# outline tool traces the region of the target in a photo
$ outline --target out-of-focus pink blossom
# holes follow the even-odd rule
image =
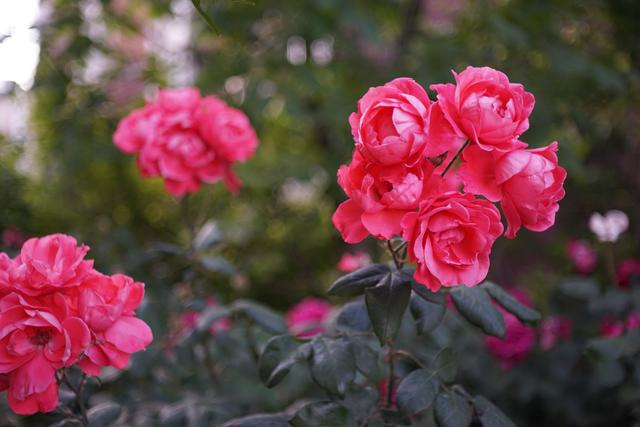
[[[331,311],[331,305],[325,300],[317,298],[307,298],[290,308],[286,315],[286,319],[289,330],[291,334],[299,338],[310,338],[325,331],[327,321]]]
[[[623,288],[627,288],[633,284],[640,284],[640,259],[626,259],[619,264],[616,271],[616,277],[618,285]]]
[[[539,330],[539,340],[542,350],[546,351],[552,348],[560,341],[570,338],[572,331],[572,323],[570,319],[562,316],[550,316],[542,321]]]
[[[201,314],[201,312],[193,310],[188,310],[181,314],[180,320],[182,328],[190,331],[196,326]],[[231,327],[231,321],[227,318],[223,318],[212,323],[209,328],[209,332],[214,335],[221,331],[228,331]],[[207,297],[207,307],[214,307],[219,305],[218,301],[213,297]]]
[[[347,273],[352,272],[368,265],[371,263],[371,259],[367,253],[360,251],[352,253],[344,253],[339,261],[337,266],[340,271]]]
[[[618,320],[610,317],[606,317],[601,321],[600,328],[600,335],[606,337],[614,338],[622,335],[625,331],[629,331],[640,328],[640,312],[635,312],[629,314],[625,320]]]
[[[591,230],[601,242],[615,242],[623,232],[627,230],[629,223],[628,216],[623,212],[619,210],[610,210],[603,215],[597,212],[592,214],[589,224]]]
[[[535,344],[536,337],[534,328],[525,325],[517,318],[500,307],[498,307],[504,316],[505,324],[505,335],[503,339],[495,337],[485,337],[485,345],[488,351],[496,358],[503,369],[510,369],[516,364],[525,359],[532,350]],[[528,306],[532,305],[530,297],[523,291],[515,289],[510,291],[513,296],[522,303]]]
[[[588,274],[594,271],[597,263],[597,255],[594,249],[589,244],[589,243],[583,240],[571,240],[566,247],[566,252],[567,254],[574,264],[576,271],[581,274]]]

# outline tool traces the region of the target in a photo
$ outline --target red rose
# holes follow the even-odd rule
[[[413,277],[433,291],[437,291],[441,286],[450,287],[460,285],[473,286],[479,283],[486,277],[490,265],[489,257],[493,243],[503,231],[499,213],[495,206],[486,200],[476,199],[473,195],[454,192],[449,192],[425,201],[421,204],[418,212],[407,213],[402,221],[403,237],[408,243],[408,253],[410,258],[418,263]]]
[[[489,67],[469,67],[459,74],[453,72],[457,84],[439,84],[431,85],[431,89],[437,91],[439,103],[444,114],[459,136],[471,141],[483,150],[510,151],[527,146],[517,138],[530,127],[528,118],[533,109],[535,101],[534,96],[525,90],[521,84],[511,83],[505,74]]]

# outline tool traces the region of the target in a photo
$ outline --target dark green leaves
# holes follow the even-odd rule
[[[412,315],[416,321],[416,326],[418,334],[422,335],[432,330],[439,325],[443,318],[446,311],[446,300],[443,295],[439,293],[421,294],[414,293],[411,298],[410,305],[410,310]]]
[[[386,265],[378,264],[373,264],[356,271],[348,274],[336,280],[330,288],[328,292],[331,295],[345,295],[345,296],[361,294],[366,288],[377,285],[386,276],[390,274],[390,269]]]
[[[505,325],[503,316],[494,305],[486,291],[481,287],[474,287],[458,286],[450,292],[454,303],[459,312],[471,323],[482,329],[486,333],[503,339],[505,332]]]
[[[119,404],[112,402],[103,402],[91,408],[87,413],[87,417],[90,425],[97,427],[106,427],[111,425],[119,418],[123,408]]]
[[[288,373],[293,365],[300,361],[305,359],[308,355],[309,347],[308,343],[301,346],[299,342],[289,335],[274,336],[268,341],[259,361],[259,374],[260,378],[267,387],[272,387],[279,383]]]
[[[486,289],[490,296],[507,311],[515,316],[522,321],[526,323],[534,324],[540,320],[541,314],[521,303],[500,287],[492,282],[486,282],[481,286]]]
[[[405,276],[395,271],[394,273],[386,276],[377,286],[365,289],[365,299],[370,319],[375,333],[383,346],[389,340],[394,337],[400,325],[410,297],[411,289]]]
[[[451,347],[446,347],[437,354],[432,364],[433,369],[443,382],[449,383],[454,381],[457,373],[456,356],[455,352]]]
[[[439,427],[466,427],[470,425],[472,421],[472,408],[464,397],[453,391],[447,391],[439,394],[436,400],[434,414]]]
[[[316,427],[339,426],[344,426],[348,425],[347,420],[348,412],[344,407],[337,403],[332,401],[320,401],[307,404],[299,410],[289,422],[292,427]]]
[[[257,414],[232,420],[224,424],[223,427],[290,427],[287,414]]]
[[[476,395],[474,398],[474,406],[481,423],[485,427],[517,427],[504,413],[488,400],[482,396]]]
[[[312,352],[311,363],[311,373],[314,380],[322,387],[335,394],[342,396],[346,391],[349,384],[354,380],[356,367],[354,358],[351,350],[349,341],[343,338],[335,339],[330,339],[321,337],[317,337],[311,343]]]
[[[337,317],[336,324],[337,329],[345,331],[352,331],[363,332],[370,329],[371,325],[365,304],[361,301],[356,301],[347,304],[343,307]]]
[[[275,312],[269,308],[255,302],[246,300],[237,300],[232,306],[233,311],[243,314],[265,330],[266,331],[275,334],[283,334],[288,330],[282,316]]]
[[[422,411],[429,407],[433,403],[438,391],[438,383],[431,372],[425,369],[419,369],[412,372],[404,378],[398,387],[397,394],[397,401],[399,409],[406,414],[412,415]]]

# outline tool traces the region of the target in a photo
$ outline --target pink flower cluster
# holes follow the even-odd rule
[[[488,67],[469,67],[459,74],[454,73],[457,84],[437,84],[430,87],[437,92],[437,101],[431,101],[423,87],[410,78],[399,78],[379,87],[372,88],[358,101],[358,109],[349,119],[356,147],[350,164],[341,166],[338,172],[338,182],[349,198],[337,207],[332,220],[346,242],[356,243],[371,235],[379,239],[387,239],[400,234],[408,243],[408,257],[418,262],[414,279],[436,292],[441,286],[476,285],[486,277],[492,244],[504,231],[499,210],[492,202],[499,202],[507,222],[506,237],[513,238],[521,227],[540,232],[553,225],[559,201],[564,195],[565,170],[557,165],[557,141],[544,148],[529,149],[519,136],[529,128],[529,117],[534,105],[534,97],[519,84],[510,83],[506,75]],[[457,170],[448,170],[461,154],[462,163]]]
[[[132,112],[120,122],[113,138],[116,146],[123,152],[138,155],[137,162],[142,175],[150,177],[163,177],[167,192],[177,196],[197,191],[202,183],[214,183],[222,180],[233,193],[242,185],[232,169],[234,162],[243,162],[253,155],[258,145],[258,139],[246,115],[241,111],[229,106],[221,100],[213,96],[201,97],[197,88],[161,89],[156,100]]]
[[[357,251],[353,253],[343,253],[336,267],[341,271],[347,273],[352,272],[359,269],[371,264],[371,259],[369,255],[365,252]]]
[[[144,295],[144,285],[123,274],[106,276],[93,269],[93,261],[84,259],[90,247],[78,244],[74,238],[66,235],[56,234],[40,238],[32,238],[25,242],[19,254],[13,259],[0,252],[0,389],[8,389],[8,403],[12,410],[20,414],[54,411],[58,401],[57,371],[77,364],[88,375],[98,375],[102,366],[125,368],[131,354],[145,349],[152,340],[152,332],[147,324],[135,317],[135,310],[140,304]]]

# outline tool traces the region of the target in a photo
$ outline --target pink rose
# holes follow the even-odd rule
[[[616,271],[616,275],[618,286],[622,288],[627,288],[634,284],[640,284],[640,260],[636,259],[626,259],[620,263],[617,267]]]
[[[424,161],[411,167],[400,165],[384,166],[367,162],[358,151],[355,150],[351,164],[341,166],[338,172],[338,182],[350,199],[339,205],[332,218],[334,224],[347,243],[358,243],[370,234],[379,239],[389,239],[394,235],[401,233],[400,219],[407,213],[416,210],[422,200],[430,195],[455,188],[457,183],[452,173],[445,181],[438,175],[433,173],[433,167],[430,162]]]
[[[353,253],[343,253],[337,266],[340,271],[347,273],[352,272],[368,265],[371,263],[371,259],[367,253],[360,251]]]
[[[74,364],[90,343],[90,332],[85,323],[77,317],[68,316],[68,309],[65,299],[59,294],[52,294],[39,298],[35,298],[12,293],[0,299],[0,374],[9,374],[8,401],[11,409],[18,414],[32,414],[36,412],[49,412],[54,410],[58,402],[55,370]]]
[[[505,236],[511,240],[522,226],[533,231],[544,231],[555,223],[555,215],[559,208],[558,203],[565,195],[563,185],[567,171],[558,165],[557,152],[557,141],[546,147],[528,150],[517,150],[506,153],[487,153],[476,147],[469,147],[463,153],[463,162],[458,172],[464,183],[465,191],[480,194],[492,201],[500,201],[508,226]]]
[[[82,280],[92,271],[94,261],[83,259],[89,250],[87,245],[78,245],[76,239],[70,236],[62,234],[54,234],[39,238],[30,238],[23,246],[19,254],[14,261],[14,273],[15,279],[13,286],[18,290],[28,295],[36,296],[60,289],[79,285]]]
[[[307,298],[290,308],[286,314],[286,321],[291,334],[299,338],[310,338],[325,331],[325,324],[331,311],[331,306],[326,300],[315,298]]]
[[[441,286],[450,287],[460,285],[473,286],[481,282],[487,275],[490,262],[489,257],[493,243],[503,231],[499,213],[495,206],[486,200],[476,199],[473,195],[454,192],[447,192],[438,197],[426,200],[421,204],[418,212],[407,213],[402,220],[403,237],[408,243],[408,252],[410,259],[418,263],[413,277],[433,291],[437,291]]]
[[[258,142],[255,132],[244,114],[212,96],[202,99],[198,90],[194,88],[160,90],[155,101],[131,113],[121,121],[114,136],[114,144],[125,153],[138,153],[138,166],[143,176],[152,177],[163,177],[167,192],[177,196],[197,191],[202,183],[212,183],[223,181],[232,192],[238,191],[241,183],[232,170],[232,163],[245,160],[254,152]]]
[[[253,155],[258,145],[258,140],[256,134],[247,117],[242,111],[231,107],[216,97],[208,96],[202,99],[196,117],[198,121],[200,134],[210,145],[215,147],[217,152],[229,162],[243,162]]]
[[[134,311],[140,304],[144,295],[144,284],[135,281],[130,277],[120,274],[108,276],[97,273],[86,279],[78,297],[78,307],[79,317],[85,321],[91,330],[92,338],[91,344],[79,362],[82,369],[89,375],[99,375],[101,366],[111,366],[122,369],[127,365],[131,354],[145,349],[153,339],[152,331],[145,322],[135,317]]]
[[[525,90],[521,84],[510,83],[508,77],[503,73],[488,67],[477,68],[469,66],[459,74],[453,72],[457,84],[431,84],[431,89],[437,91],[438,102],[445,116],[459,136],[471,141],[483,150],[511,151],[527,145],[518,140],[519,136],[529,128],[528,118],[533,109],[535,101],[534,96]]]
[[[597,255],[594,249],[589,244],[589,243],[583,240],[571,240],[566,247],[566,251],[571,260],[573,261],[576,271],[581,274],[589,274],[594,271],[597,263]]]
[[[438,155],[458,145],[462,142],[438,110],[432,125],[429,120],[432,104],[423,88],[411,78],[398,78],[382,86],[371,88],[358,102],[358,112],[350,114],[349,121],[357,148],[367,160],[384,165],[403,164],[410,167],[421,160],[426,151],[428,155]],[[434,135],[432,144],[428,136],[430,132]]]
[[[572,324],[571,319],[560,316],[550,316],[542,321],[539,328],[540,346],[542,350],[546,351],[552,348],[560,341],[568,339],[571,335],[572,331]]]
[[[513,315],[505,311],[502,307],[498,307],[504,316],[505,322],[505,335],[503,339],[490,336],[485,337],[485,345],[487,349],[498,361],[503,369],[510,369],[516,364],[525,359],[532,350],[535,344],[535,329],[525,325]],[[528,306],[532,305],[529,296],[521,291],[513,290],[512,295],[522,303]]]

